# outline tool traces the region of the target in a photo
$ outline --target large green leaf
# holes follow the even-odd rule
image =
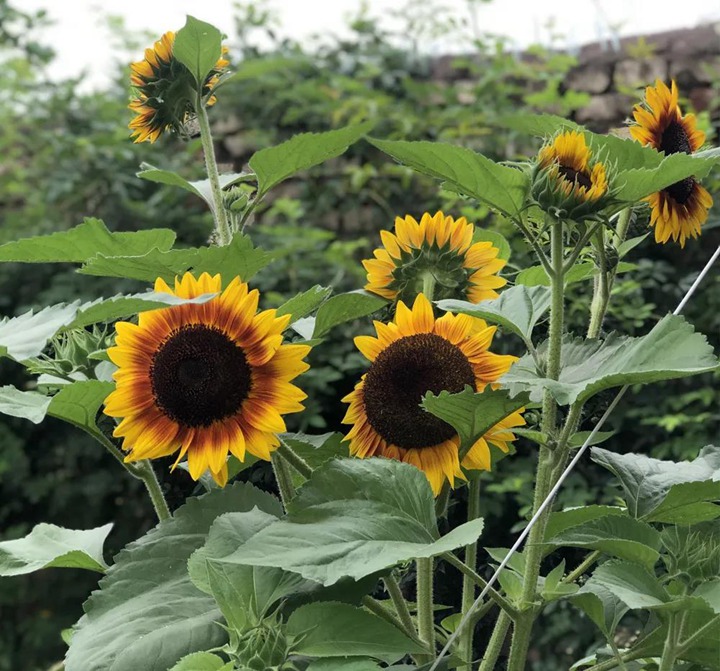
[[[612,515],[625,515],[626,513],[622,507],[601,505],[589,505],[551,513],[546,526],[545,535],[545,541],[549,542],[551,538],[566,531],[567,530],[580,525]]]
[[[610,560],[597,568],[588,582],[594,585],[601,585],[631,609],[638,609],[662,607],[672,599],[655,575],[643,567],[635,563],[618,560]]]
[[[222,34],[217,28],[210,24],[188,15],[185,26],[177,32],[173,45],[173,57],[186,66],[194,78],[200,91],[208,75],[213,69],[222,53]]]
[[[67,262],[82,263],[99,253],[108,256],[144,254],[149,249],[169,250],[175,241],[175,232],[168,229],[156,229],[132,232],[110,232],[101,220],[87,217],[83,223],[67,231],[23,239],[0,246],[0,261],[8,261],[32,263],[57,262]]]
[[[247,484],[238,483],[197,498],[190,499],[169,518],[120,552],[100,584],[100,590],[95,592],[84,605],[85,615],[77,624],[66,659],[65,671],[166,671],[183,657],[193,652],[207,650],[223,644],[227,640],[225,631],[218,624],[222,616],[214,600],[196,588],[187,574],[187,560],[193,552],[204,544],[210,526],[218,516],[231,511],[248,511],[256,507],[272,514],[279,514],[280,506],[275,498]]]
[[[168,671],[233,671],[235,665],[230,662],[225,664],[223,660],[218,656],[208,652],[193,653],[183,658]]]
[[[488,321],[499,325],[526,340],[530,340],[532,331],[539,319],[543,317],[550,307],[550,291],[544,287],[538,286],[533,287],[515,286],[502,292],[497,299],[483,301],[477,304],[451,299],[438,301],[437,305],[440,309],[456,313],[462,313],[482,318]]]
[[[428,557],[440,554],[475,541],[482,530],[482,519],[469,522],[440,537],[436,526],[433,495],[426,477],[415,467],[392,460],[335,459],[316,470],[289,505],[287,516],[258,532],[225,561],[258,566],[273,566],[298,573],[311,580],[330,586],[346,576],[356,580],[416,557]]]
[[[478,200],[509,216],[515,215],[522,209],[529,186],[528,176],[521,170],[496,163],[482,155],[460,146],[422,141],[416,142],[379,140],[374,138],[369,140],[373,145],[399,162],[427,175],[443,181],[446,188]]]
[[[155,248],[136,256],[111,256],[99,254],[89,259],[78,272],[85,274],[99,276],[129,278],[151,283],[158,277],[170,282],[178,275],[191,270],[196,276],[206,271],[212,275],[220,273],[226,282],[239,275],[245,282],[272,260],[272,255],[259,248],[255,248],[248,237],[237,234],[230,244],[222,247],[210,247],[179,249],[165,251]]]
[[[292,321],[306,317],[322,304],[332,293],[331,287],[324,287],[316,285],[304,292],[298,294],[281,305],[277,310],[277,316],[282,316],[290,313]]]
[[[38,425],[45,418],[51,398],[37,392],[31,391],[22,391],[11,385],[0,387],[0,413],[14,417],[26,419]]]
[[[591,579],[574,594],[570,598],[572,602],[586,613],[600,629],[607,639],[612,639],[619,622],[629,609],[625,603],[620,599],[608,588],[601,583],[595,582]]]
[[[213,596],[218,604],[228,624],[238,632],[258,625],[277,601],[292,594],[309,590],[315,586],[296,574],[288,573],[277,568],[247,566],[222,561],[256,533],[278,519],[275,515],[255,509],[248,512],[238,513],[228,513],[217,518],[210,529],[205,545],[193,553],[188,563],[189,577],[198,589]]]
[[[550,287],[551,281],[543,266],[537,265],[525,269],[518,273],[515,279],[515,284],[530,287],[544,286],[542,287]],[[574,265],[564,276],[564,285],[569,285],[593,279],[600,272],[595,263],[589,262],[582,262]],[[625,262],[619,262],[615,268],[615,273],[620,274],[634,270],[638,267],[634,264]]]
[[[103,545],[112,528],[112,524],[88,530],[79,530],[67,529],[50,524],[41,523],[34,527],[28,535],[19,539],[0,542],[0,576],[12,576],[26,574],[45,568],[61,567],[68,568],[79,568],[103,572],[108,568],[103,557]]]
[[[680,316],[666,315],[647,335],[640,337],[628,337],[612,334],[602,341],[566,338],[563,344],[559,380],[551,380],[538,374],[534,359],[528,355],[521,358],[500,381],[514,395],[527,391],[533,401],[542,401],[544,389],[548,389],[561,405],[583,402],[602,390],[627,384],[648,383],[688,376],[713,370],[718,366],[718,361],[704,335],[695,332],[692,326]],[[545,354],[547,342],[538,349],[541,355]]]
[[[387,305],[388,300],[362,290],[335,295],[323,303],[318,309],[314,323],[313,338],[323,337],[334,327],[340,324],[369,315]]]
[[[303,606],[294,611],[288,619],[287,626],[289,635],[298,637],[298,642],[294,648],[294,653],[323,658],[334,657],[369,656],[387,662],[396,661],[408,653],[421,653],[423,648],[390,623],[367,611],[344,603],[330,602],[319,602]]]
[[[288,446],[312,468],[316,469],[323,464],[332,459],[342,457],[347,457],[349,453],[348,446],[344,439],[343,434],[334,432],[316,435],[297,433],[286,433],[279,436],[280,440]],[[290,473],[296,487],[302,485],[306,479],[293,468]]]
[[[322,133],[305,133],[297,135],[282,144],[260,150],[251,157],[249,163],[251,169],[255,172],[258,182],[258,198],[262,196],[279,183],[296,173],[343,154],[349,146],[355,143],[371,129],[372,123],[362,123]]]
[[[467,385],[464,391],[452,394],[444,390],[437,395],[428,392],[421,402],[425,409],[454,427],[460,437],[463,451],[467,450],[480,438],[504,418],[523,407],[527,401],[523,394],[510,398],[507,391],[488,389],[482,392],[475,392]]]
[[[592,459],[612,472],[621,483],[628,511],[634,518],[650,521],[688,525],[720,517],[720,507],[712,502],[720,500],[720,447],[705,446],[695,460],[679,462],[665,461],[638,454],[617,454],[597,447],[592,449]]]
[[[651,569],[659,559],[660,533],[649,525],[631,517],[611,515],[574,526],[549,538],[548,542],[555,546],[570,546],[598,550],[616,557],[639,563]]]
[[[36,313],[30,311],[14,318],[5,318],[0,321],[0,356],[8,356],[17,361],[22,361],[39,355],[52,337],[56,334],[59,329],[71,323],[74,319],[79,307],[79,300],[72,303],[55,305],[45,308]]]

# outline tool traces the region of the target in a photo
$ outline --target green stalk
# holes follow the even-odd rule
[[[619,658],[615,657],[609,659],[585,669],[585,671],[610,671],[617,668],[622,664],[648,656],[650,651],[639,646],[637,649],[629,650],[625,654],[621,654]]]
[[[416,643],[423,645],[422,641],[418,638],[412,623],[408,630],[397,616],[380,601],[373,598],[368,595],[364,595],[360,602],[369,610],[402,631]]]
[[[542,542],[552,506],[548,506],[531,530],[525,546],[526,564],[519,614],[515,621],[508,671],[522,671],[525,666],[532,628],[541,606],[536,603],[536,592],[543,552]],[[561,222],[551,222],[551,261],[554,273],[550,283],[552,292],[546,377],[555,380],[559,378],[564,322],[564,282],[563,227]],[[538,511],[552,487],[555,462],[563,459],[562,455],[556,455],[546,447],[541,447],[539,456],[532,515]],[[549,436],[554,436],[557,428],[557,405],[552,395],[546,390],[543,401],[543,412],[541,430]]]
[[[480,665],[478,671],[495,671],[498,658],[501,652],[506,639],[509,627],[512,620],[507,613],[501,611],[492,634]]]
[[[228,245],[233,237],[224,203],[215,154],[213,141],[206,109],[199,92],[196,103],[196,111],[207,172],[213,200],[213,212],[218,246]]]
[[[406,601],[402,594],[400,586],[396,578],[391,574],[382,580],[393,603],[396,612],[403,627],[406,632],[415,632],[415,626]]]
[[[150,497],[157,516],[160,521],[170,518],[171,514],[154,470],[152,464],[148,459],[137,463],[138,476],[144,483]]]
[[[274,474],[275,475],[283,506],[287,511],[287,504],[295,497],[295,488],[293,484],[288,464],[278,453],[278,451],[271,453],[271,462]]]
[[[310,478],[313,472],[312,467],[301,457],[285,443],[281,441],[277,451],[286,461],[306,479]]]
[[[435,640],[433,603],[433,569],[434,565],[433,558],[416,558],[417,582],[417,611],[419,636],[430,652],[430,655],[423,655],[422,663],[431,663],[435,658]]]
[[[610,279],[611,273],[607,268],[605,252],[605,245],[603,229],[599,229],[595,237],[594,243],[599,262],[599,275],[594,278],[594,292],[591,304],[590,314],[590,321],[587,334],[587,338],[597,338],[600,332],[602,325],[608,306],[610,295]]]
[[[657,671],[673,671],[678,653],[677,647],[678,639],[678,622],[677,613],[671,612],[668,615],[668,630],[664,645],[660,663]]]
[[[601,555],[601,551],[595,550],[587,555],[585,559],[570,573],[561,581],[564,583],[572,583],[583,575],[588,568],[594,564]]]
[[[473,623],[468,622],[464,632],[460,633],[459,642],[460,657],[468,664],[459,668],[472,671],[473,649],[473,643],[475,627]],[[480,501],[481,487],[479,478],[474,476],[470,481],[468,488],[468,507],[467,518],[468,522],[477,519],[480,515]],[[475,599],[475,582],[472,577],[463,573],[462,612],[463,618],[473,606]],[[476,541],[465,548],[465,563],[473,572],[476,571],[478,550]]]

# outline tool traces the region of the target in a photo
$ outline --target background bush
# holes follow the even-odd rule
[[[574,60],[565,54],[538,49],[522,60],[503,50],[503,38],[475,35],[471,57],[446,60],[446,66],[463,72],[473,86],[432,77],[438,63],[416,48],[422,39],[416,14],[408,14],[405,35],[416,35],[416,43],[400,41],[362,13],[353,21],[351,37],[308,44],[274,38],[272,17],[258,4],[237,4],[238,43],[230,45],[233,63],[267,60],[266,73],[228,85],[211,114],[219,140],[220,159],[239,171],[252,152],[301,132],[325,130],[365,118],[374,119],[376,136],[458,142],[498,159],[513,159],[535,149],[532,141],[495,126],[501,115],[522,110],[549,111],[569,116],[586,102],[585,94],[560,90],[559,83]],[[53,52],[33,39],[33,27],[44,20],[42,15],[28,15],[0,0],[0,155],[0,242],[70,228],[89,215],[100,217],[113,231],[171,226],[185,245],[202,243],[212,230],[209,213],[186,193],[135,178],[142,160],[198,177],[202,170],[200,142],[163,138],[157,146],[132,144],[128,138],[127,70],[118,71],[115,85],[99,93],[81,93],[82,77],[51,83],[43,74]],[[278,260],[255,280],[269,307],[317,282],[342,291],[362,287],[365,275],[359,263],[377,245],[379,229],[391,227],[394,216],[443,209],[505,234],[514,248],[507,275],[529,264],[523,243],[506,221],[380,156],[370,145],[359,143],[344,156],[290,182],[257,215],[250,231],[256,242],[280,251]],[[49,419],[40,426],[0,416],[0,539],[19,538],[41,521],[83,529],[115,521],[109,547],[113,552],[154,524],[152,510],[139,484],[129,479],[98,446],[74,429]],[[77,571],[50,570],[32,576],[0,580],[0,671],[47,669],[65,654],[60,631],[75,622],[96,578]],[[646,453],[662,458],[689,458],[720,434],[716,375],[645,387],[642,394],[630,395],[613,416],[613,449]],[[642,334],[677,302],[719,241],[716,213],[701,240],[680,248],[647,241],[632,253],[638,270],[621,278],[605,329]],[[353,387],[364,366],[351,338],[368,324],[355,324],[340,329],[311,355],[312,369],[300,381],[310,395],[303,418],[291,418],[292,429],[318,432],[337,429],[344,410],[338,400]],[[10,316],[40,305],[111,295],[129,287],[115,280],[78,276],[71,267],[6,264],[0,266],[0,313]],[[486,547],[507,547],[529,507],[534,473],[534,445],[520,439],[516,453],[485,478]],[[595,639],[594,630],[564,603],[552,603],[537,630],[532,655],[534,670],[557,670],[582,656]],[[604,473],[584,461],[563,487],[560,501],[565,506],[614,501]],[[720,276],[713,274],[687,310],[688,319],[720,346]],[[179,470],[171,478],[164,462],[158,468],[172,506],[194,491],[193,483]],[[589,304],[590,285],[577,284],[567,312],[581,330]],[[451,570],[437,581],[439,602],[458,603],[460,582]],[[135,52],[156,37],[130,36],[114,21],[120,53]],[[27,385],[18,366],[6,360],[0,362],[2,384]],[[270,478],[261,463],[244,476],[264,485]],[[452,21],[423,26],[430,31],[458,31],[463,28]],[[603,413],[606,398],[587,411],[587,427]],[[451,511],[451,522],[464,515],[462,489]],[[495,340],[503,351],[517,351],[512,337]],[[258,32],[271,47],[256,48]],[[481,650],[488,631],[476,642]],[[644,231],[642,216],[636,234]]]

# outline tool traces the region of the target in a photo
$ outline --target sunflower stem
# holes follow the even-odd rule
[[[287,511],[287,505],[295,497],[295,490],[288,464],[280,455],[277,450],[271,454],[271,463],[278,487],[283,506]]]
[[[595,550],[587,555],[583,561],[571,572],[567,576],[563,578],[561,582],[568,584],[574,582],[584,574],[586,570],[595,563],[602,554],[600,550]]]
[[[306,480],[310,478],[313,472],[313,468],[288,445],[280,439],[281,441],[277,451],[283,458],[288,463],[303,476]]]
[[[422,663],[431,663],[435,658],[435,645],[433,587],[433,557],[429,558],[416,558],[417,586],[417,599],[418,633],[420,638],[431,653],[423,656]]]
[[[218,246],[224,246],[230,243],[232,235],[227,213],[223,200],[222,188],[220,182],[213,141],[207,112],[199,92],[196,104],[196,110],[207,173],[211,188],[213,204],[212,210],[214,218]]]
[[[611,271],[608,270],[605,252],[605,242],[603,230],[599,229],[594,238],[594,244],[596,251],[598,262],[599,275],[595,276],[594,281],[594,291],[590,311],[590,320],[587,335],[587,339],[597,338],[601,330],[603,321],[605,317],[609,303],[610,293],[610,277]]]
[[[171,514],[160,485],[150,460],[139,461],[137,465],[138,476],[144,483],[150,496],[151,500],[159,521],[170,518]]]
[[[515,620],[511,649],[508,664],[508,671],[521,671],[525,668],[533,623],[542,607],[542,603],[537,603],[537,586],[544,549],[542,543],[552,506],[548,506],[530,531],[525,547],[526,563],[519,613]],[[563,239],[563,225],[561,221],[551,221],[551,259],[554,275],[551,279],[551,290],[552,294],[547,361],[545,377],[557,381],[560,372],[564,318],[564,279],[565,273]],[[552,487],[555,462],[564,460],[563,454],[555,455],[553,450],[545,446],[540,448],[532,512],[533,516],[540,508]],[[557,429],[557,405],[551,393],[546,389],[543,404],[541,431],[550,436],[555,436]],[[558,446],[558,452],[565,453],[565,447]]]
[[[492,634],[484,654],[480,665],[478,671],[495,671],[496,667],[497,661],[504,645],[509,627],[512,621],[509,615],[504,611],[500,611]]]
[[[459,668],[472,671],[473,649],[473,644],[475,625],[469,622],[459,637],[460,658],[467,662],[467,665]],[[481,486],[479,477],[470,478],[468,489],[467,522],[477,519],[480,515],[480,502]],[[476,581],[469,573],[463,572],[462,606],[461,615],[465,616],[473,606],[475,599],[475,589]],[[476,569],[478,549],[477,541],[465,547],[465,559],[464,564],[474,573]]]
[[[410,629],[406,628],[399,618],[381,601],[375,599],[368,595],[364,595],[360,602],[369,610],[402,631],[415,642],[421,645],[425,645],[418,637],[413,624],[410,621]]]
[[[391,574],[382,580],[391,599],[398,617],[406,633],[411,633],[415,638],[415,626],[406,601],[402,594],[400,586],[395,576]]]

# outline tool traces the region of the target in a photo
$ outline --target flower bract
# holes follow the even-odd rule
[[[194,82],[192,75],[185,66],[173,57],[174,31],[166,32],[151,48],[146,49],[144,59],[131,64],[131,83],[137,94],[131,101],[129,107],[136,115],[129,125],[135,142],[155,142],[163,132],[169,129],[180,131],[193,109],[192,103]],[[229,64],[226,59],[220,58],[203,86],[203,95],[211,91],[218,79],[221,72]],[[210,96],[206,105],[212,105],[215,101],[214,96]]]
[[[488,350],[496,330],[480,319],[449,313],[435,320],[431,304],[423,294],[418,294],[411,310],[400,300],[393,323],[374,322],[377,336],[360,336],[355,339],[356,346],[371,362],[370,367],[350,394],[342,400],[350,404],[343,422],[353,426],[347,435],[351,454],[362,458],[381,456],[413,464],[425,473],[436,496],[446,479],[453,486],[456,478],[464,478],[461,468],[487,470],[491,467],[489,442],[506,452],[515,437],[511,428],[525,424],[519,411],[510,415],[474,443],[461,464],[459,458],[460,438],[452,426],[424,410],[419,404],[427,392],[461,392],[467,385],[478,392],[495,383],[511,366],[516,357],[494,354]]]
[[[658,79],[654,86],[646,87],[644,103],[635,106],[633,112],[635,124],[630,127],[630,133],[635,140],[666,154],[695,152],[702,146],[706,135],[696,127],[696,120],[693,114],[682,115],[678,102],[678,91],[675,81],[669,87]],[[714,201],[707,190],[693,177],[688,177],[646,198],[651,208],[650,224],[654,229],[656,242],[678,241],[683,248],[687,239],[700,236],[702,226]]]
[[[259,294],[235,277],[223,290],[221,277],[202,274],[199,279],[187,272],[171,289],[161,278],[156,281],[155,290],[188,299],[215,293],[219,295],[204,303],[190,303],[141,313],[137,324],[121,322],[116,325],[116,345],[108,350],[109,358],[119,367],[115,373],[116,389],[106,399],[105,414],[122,419],[113,434],[123,439],[123,448],[128,451],[126,461],[164,457],[179,451],[175,464],[187,456],[189,474],[196,480],[208,469],[218,484],[225,485],[228,475],[227,458],[230,453],[243,462],[247,452],[266,460],[279,444],[277,434],[286,430],[282,415],[302,410],[305,393],[290,382],[309,367],[303,360],[311,348],[297,344],[283,344],[283,334],[290,316],[277,318],[274,310],[257,311]]]
[[[426,275],[430,275],[434,288],[433,294],[437,299],[456,298],[477,302],[498,297],[496,290],[506,285],[506,280],[497,275],[507,262],[499,257],[500,250],[488,241],[473,242],[474,226],[463,217],[456,219],[438,212],[434,215],[424,213],[419,223],[410,215],[395,218],[395,232],[381,231],[382,247],[375,250],[373,259],[362,261],[367,273],[367,290],[391,300],[399,299],[410,303],[422,291]]]

